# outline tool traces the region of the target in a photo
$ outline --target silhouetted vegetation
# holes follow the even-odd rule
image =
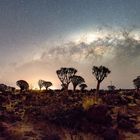
[[[75,75],[71,77],[71,81],[73,85],[73,90],[75,91],[77,86],[85,82],[84,78],[80,76]]]
[[[29,89],[29,84],[24,80],[18,80],[16,83],[18,87],[19,87],[21,92],[25,90],[25,91]]]
[[[56,71],[58,77],[62,84],[62,86],[64,90],[68,90],[68,87],[71,81],[71,77],[75,75],[77,71],[75,68],[61,68],[61,69]]]
[[[52,87],[52,83],[49,81],[40,80],[38,81],[38,85],[40,89],[40,91],[43,87],[47,90],[51,85]]]
[[[84,84],[80,84],[79,87],[81,88],[81,92],[82,91],[86,90],[84,89],[87,88],[87,85],[83,83]]]
[[[44,80],[40,80],[39,79],[38,84],[40,91],[43,87],[43,84]]]
[[[48,81],[44,81],[43,84],[43,85],[46,89],[47,90],[51,85],[52,87],[52,83]]]
[[[84,90],[87,86],[83,77],[75,75],[77,71],[75,68],[62,68],[56,72],[65,90],[48,90],[48,87],[52,86],[51,82],[43,80],[39,80],[38,83],[40,91],[43,87],[47,89],[41,92],[36,90],[29,90],[29,84],[24,80],[20,80],[15,83],[19,86],[20,90],[15,90],[15,88],[8,86],[4,84],[0,84],[0,137],[10,140],[14,139],[14,140],[18,139],[19,140],[28,137],[41,140],[67,140],[67,138],[72,139],[70,140],[80,139],[86,140],[84,139],[90,134],[89,140],[94,136],[94,140],[98,137],[105,140],[118,140],[124,135],[127,133],[133,134],[136,136],[140,132],[139,123],[139,118],[140,96],[139,91],[131,90],[115,90],[113,87],[113,90],[99,90],[100,84],[104,79],[110,73],[109,69],[103,66],[98,67],[94,66],[92,70],[95,77],[97,81],[97,90]],[[139,88],[139,77],[138,77],[133,81],[137,89]],[[68,90],[68,87],[71,82],[73,85],[73,90]],[[30,130],[27,128],[23,129],[22,126],[24,127],[30,124]],[[98,102],[94,97],[98,92]],[[78,85],[82,90],[75,90]]]
[[[137,78],[133,80],[133,82],[138,92],[140,88],[140,76],[137,77]]]
[[[113,85],[109,85],[108,88],[109,91],[114,91],[116,87]]]
[[[8,87],[4,84],[0,84],[0,90],[1,92],[5,92],[7,88]]]
[[[107,68],[105,66],[101,66],[97,67],[98,66],[93,66],[92,71],[92,73],[95,77],[97,81],[96,93],[95,97],[96,95],[96,99],[97,98],[100,86],[100,83],[104,80],[105,76],[106,78],[107,76],[111,71]]]

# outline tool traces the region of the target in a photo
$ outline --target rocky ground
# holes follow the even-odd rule
[[[101,133],[97,132],[98,133],[93,133],[98,126],[97,124],[93,127],[92,128],[92,123],[86,126],[87,121],[83,120],[83,116],[82,119],[81,123],[85,123],[84,126],[80,124],[81,129],[71,129],[69,126],[68,128],[66,123],[65,126],[62,122],[67,123],[63,120],[59,120],[62,124],[60,125],[59,126],[56,117],[56,112],[58,113],[62,108],[66,108],[63,111],[67,109],[67,107],[72,108],[73,108],[75,103],[78,107],[77,102],[79,102],[77,97],[69,97],[69,101],[70,100],[75,102],[66,101],[68,102],[63,104],[61,107],[62,102],[61,99],[62,97],[56,99],[55,97],[52,102],[49,99],[49,105],[40,107],[42,106],[39,103],[35,104],[33,102],[30,104],[35,105],[30,108],[35,108],[35,111],[31,113],[31,112],[24,113],[22,117],[22,119],[14,120],[9,120],[7,116],[6,120],[1,117],[3,120],[0,121],[0,140],[112,140],[110,136],[110,138],[107,136],[113,135],[112,138],[113,138],[115,134],[115,140],[139,140],[140,138],[140,101],[138,98],[135,103],[116,106],[113,106],[111,110],[112,123],[113,124],[104,126],[102,125],[101,124],[99,128],[104,129]],[[88,114],[91,115],[98,113],[91,110],[89,111],[92,111]],[[46,114],[42,117],[41,119],[39,114]],[[49,117],[51,113],[52,113],[51,118],[53,120],[49,120]],[[29,105],[28,103],[28,106],[24,101],[24,107],[25,105],[26,104],[26,109]],[[57,111],[54,109],[54,105],[58,109]],[[120,116],[118,118],[118,112],[121,112]],[[88,129],[84,131],[87,127],[89,127],[89,131],[87,131]],[[38,104],[39,105],[39,109],[37,110],[38,106],[34,106]],[[20,110],[22,107],[20,103],[20,105]],[[53,113],[51,112],[53,112],[55,112],[55,117]],[[92,118],[96,119],[98,118],[94,117]],[[59,115],[61,116],[62,114],[58,114],[59,117]],[[70,116],[66,116],[65,119],[68,117]],[[63,100],[65,99],[63,96]],[[102,132],[105,134],[101,134]],[[7,115],[6,113],[5,118]],[[52,96],[51,99],[52,101]],[[119,118],[120,120],[117,119]]]
[[[81,132],[74,134],[71,131],[71,130],[58,127],[56,125],[48,123],[41,122],[37,122],[31,121],[30,122],[26,121],[20,121],[22,122],[17,122],[12,124],[10,123],[2,123],[2,124],[6,129],[6,133],[5,131],[3,135],[1,135],[0,140],[59,140],[59,138],[62,140],[103,140],[103,138],[94,134],[90,133],[81,133]],[[131,132],[126,130],[120,129],[119,130],[120,140],[139,140],[140,138],[140,133]],[[139,107],[133,107],[134,110],[133,111],[137,116],[137,121],[136,128],[140,129],[140,111]],[[58,134],[60,136],[57,138]],[[50,137],[52,138],[49,138]]]

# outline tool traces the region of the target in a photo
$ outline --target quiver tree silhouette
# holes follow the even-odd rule
[[[0,84],[0,90],[1,92],[5,92],[7,89],[7,85],[3,84]]]
[[[58,77],[62,84],[61,84],[63,89],[66,90],[68,90],[68,87],[71,81],[71,77],[75,75],[77,71],[75,68],[64,68],[64,67],[56,71],[56,73]]]
[[[93,66],[92,71],[92,73],[95,77],[97,81],[97,86],[95,95],[95,99],[99,98],[98,97],[99,90],[100,86],[100,84],[104,79],[104,78],[108,76],[108,75],[111,71],[106,67],[105,66],[101,66],[97,67],[98,66]]]
[[[43,87],[47,88],[46,89],[47,91],[49,87],[52,86],[52,83],[48,81],[44,81],[43,83]]]
[[[113,85],[109,85],[108,88],[109,91],[114,91],[116,87]]]
[[[137,77],[137,78],[133,80],[133,83],[136,88],[137,92],[139,91],[140,87],[140,76]]]
[[[24,80],[18,80],[16,83],[16,85],[20,88],[20,92],[24,91],[25,90],[26,92],[29,88],[29,84]]]
[[[15,92],[16,88],[15,90],[15,87],[7,86],[7,91],[11,92]]]
[[[44,80],[40,80],[39,79],[38,84],[40,91],[43,87],[43,84]]]
[[[85,82],[84,78],[80,76],[75,75],[71,77],[70,76],[73,87],[74,92],[75,91],[77,86],[80,85],[80,84]]]
[[[85,88],[87,88],[87,85],[84,83],[82,84],[79,85],[79,86],[82,92],[83,90],[84,92]]]
[[[52,83],[50,81],[40,80],[38,81],[38,85],[40,89],[40,90],[44,87],[47,91],[48,87],[52,86]]]
[[[61,84],[61,88],[62,86],[61,90],[63,91],[65,88],[64,84]]]

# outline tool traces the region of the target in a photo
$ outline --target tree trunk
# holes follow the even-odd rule
[[[85,91],[84,90],[84,88],[81,88],[81,92]]]
[[[66,84],[63,86],[63,90],[67,92],[68,90],[68,84]]]
[[[95,96],[95,100],[97,101],[99,96],[99,94],[100,82],[98,80],[97,84]]]
[[[134,95],[134,99],[136,99],[139,95],[139,89],[140,88],[136,87]]]
[[[61,87],[62,85],[62,89],[60,90],[67,91],[68,91],[68,84],[64,84],[62,83]]]
[[[136,88],[137,94],[139,91],[139,87]]]
[[[65,90],[67,97],[69,95],[68,90],[68,84],[66,84],[64,88],[64,92]]]
[[[73,85],[73,91],[77,90],[76,89],[76,85]]]

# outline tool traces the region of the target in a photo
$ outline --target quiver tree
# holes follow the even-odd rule
[[[16,83],[16,84],[20,89],[21,92],[25,90],[27,91],[29,88],[29,84],[24,80],[18,80]]]
[[[140,76],[137,77],[137,78],[133,80],[134,86],[136,87],[137,93],[139,91],[140,87]]]
[[[61,90],[63,91],[65,89],[65,85],[63,84],[61,84],[61,88],[62,86]]]
[[[48,87],[52,86],[52,83],[48,81],[43,80],[39,80],[38,83],[38,87],[39,85],[40,90],[44,87],[47,91]]]
[[[114,91],[116,87],[113,85],[109,85],[108,88],[109,91]]]
[[[40,91],[43,87],[43,84],[44,80],[40,80],[39,79],[38,84]]]
[[[43,83],[43,87],[47,88],[45,89],[47,90],[51,85],[52,87],[52,83],[48,81],[44,81]]]
[[[75,68],[62,68],[58,70],[57,69],[56,73],[58,77],[62,84],[61,84],[64,90],[68,90],[68,87],[71,81],[71,77],[75,75],[77,71]]]
[[[15,92],[16,88],[15,90],[15,87],[7,86],[7,90],[10,92]]]
[[[7,89],[7,85],[3,84],[0,84],[0,90],[1,92],[5,92]]]
[[[71,81],[73,86],[73,90],[75,91],[77,86],[80,85],[80,84],[85,82],[84,78],[80,76],[75,75],[71,77]]]
[[[82,84],[79,85],[79,86],[82,92],[83,90],[84,92],[85,88],[87,88],[87,85],[84,83]]]
[[[107,68],[105,66],[101,66],[97,67],[98,66],[93,66],[92,71],[92,73],[95,77],[97,81],[97,86],[96,91],[95,98],[97,98],[99,92],[100,84],[104,79],[104,78],[108,76],[108,75],[111,71]]]

